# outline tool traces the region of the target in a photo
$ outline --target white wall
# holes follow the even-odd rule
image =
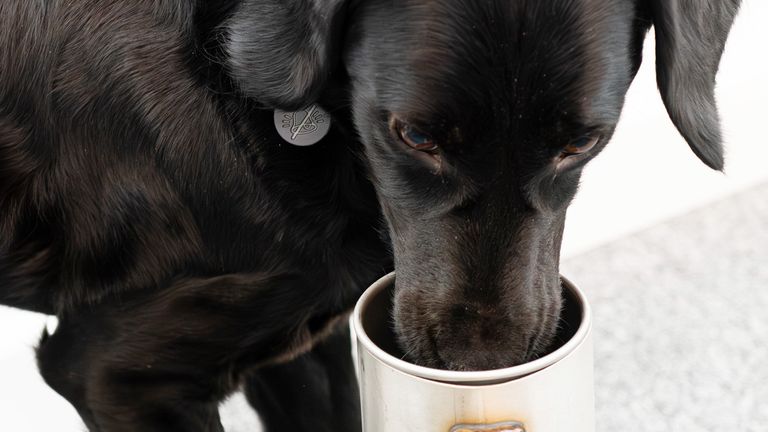
[[[627,96],[625,109],[613,140],[603,152],[585,168],[581,189],[569,211],[563,245],[563,256],[567,257],[664,219],[682,213],[759,182],[768,181],[768,27],[768,3],[764,0],[746,0],[733,28],[721,65],[717,89],[727,153],[725,174],[712,171],[697,159],[670,121],[656,88],[654,62],[654,41],[652,33],[646,42],[643,65]]]

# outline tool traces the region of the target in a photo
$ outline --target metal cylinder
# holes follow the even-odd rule
[[[391,273],[374,283],[361,297],[351,319],[357,357],[357,369],[361,394],[363,429],[367,432],[594,432],[593,353],[591,330],[591,311],[584,294],[562,277],[564,303],[561,331],[562,345],[550,353],[531,362],[509,368],[484,371],[451,371],[427,368],[409,363],[391,354],[397,351],[391,327],[391,309],[395,275]]]

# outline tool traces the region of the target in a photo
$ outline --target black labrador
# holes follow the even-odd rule
[[[628,88],[640,64],[643,39],[652,24],[656,29],[658,85],[671,118],[694,152],[714,170],[724,166],[713,88],[721,55],[739,0],[206,0],[5,0],[0,3],[0,303],[60,317],[57,331],[43,336],[38,350],[39,368],[48,384],[74,405],[91,431],[221,431],[216,404],[242,383],[269,431],[350,431],[360,429],[356,389],[343,321],[363,289],[393,267],[397,269],[394,326],[411,361],[433,367],[467,370],[504,367],[533,358],[546,349],[555,334],[560,308],[559,251],[566,208],[576,191],[581,169],[610,141]],[[310,105],[330,112],[331,131],[314,146],[289,145],[279,134],[274,109],[295,112]]]

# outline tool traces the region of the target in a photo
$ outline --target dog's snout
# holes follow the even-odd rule
[[[490,295],[490,290],[468,292],[459,285],[430,290],[415,290],[402,284],[395,300],[396,305],[395,316],[396,329],[402,348],[409,360],[421,365],[459,371],[471,371],[501,369],[526,363],[545,353],[550,346],[556,334],[561,305],[559,283],[548,283],[542,281],[532,286],[511,286]]]
[[[499,306],[489,305],[480,306],[460,304],[452,307],[449,317],[434,339],[436,354],[446,368],[454,370],[484,370],[508,367],[525,362],[528,355],[529,332],[525,329],[527,319],[509,313]]]

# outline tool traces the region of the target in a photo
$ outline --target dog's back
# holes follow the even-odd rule
[[[266,191],[255,178],[261,155],[252,145],[266,139],[262,130],[270,113],[248,110],[246,101],[220,95],[228,89],[217,81],[214,61],[209,61],[198,45],[199,15],[211,20],[215,13],[195,11],[192,2],[95,2],[39,2],[13,1],[0,4],[0,177],[0,303],[51,313],[85,303],[95,303],[105,296],[132,289],[162,286],[173,275],[232,272],[257,264],[247,248],[264,242],[262,213],[268,211]]]
[[[271,113],[236,91],[220,59],[221,24],[236,2],[217,2],[215,6],[178,1],[124,1],[32,2],[16,0],[0,3],[0,303],[50,313],[97,302],[116,293],[165,286],[173,277],[224,274],[298,266],[309,272],[318,256],[335,261],[339,239],[352,233],[356,247],[379,249],[380,242],[370,223],[379,219],[375,196],[356,157],[346,146],[347,138],[334,128],[324,143],[303,150],[280,145]],[[350,218],[350,205],[358,215]]]
[[[0,171],[0,298],[3,303],[48,312],[85,301],[93,301],[106,292],[157,282],[188,263],[201,244],[180,186],[171,175],[186,170],[212,170],[220,155],[205,150],[216,148],[207,143],[227,140],[227,131],[204,92],[185,71],[182,37],[190,8],[181,5],[164,11],[148,2],[37,2],[15,1],[0,4]],[[198,153],[198,158],[185,158],[185,165],[174,167],[180,153]]]

